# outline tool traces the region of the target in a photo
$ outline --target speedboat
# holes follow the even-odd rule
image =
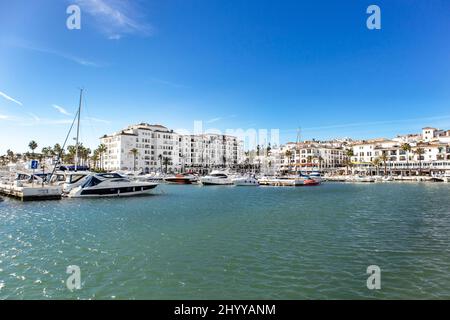
[[[173,176],[164,177],[164,181],[168,183],[181,184],[191,184],[197,182],[197,178],[193,175],[187,174],[177,174]]]
[[[259,182],[258,181],[255,177],[251,176],[246,176],[248,177],[239,177],[232,180],[233,184],[237,186],[259,186]]]
[[[308,176],[310,178],[320,183],[322,180],[322,178],[320,172],[316,171],[311,172]]]
[[[157,183],[133,181],[116,173],[105,173],[101,174],[90,174],[81,185],[73,189],[68,193],[68,197],[74,198],[95,197],[117,197],[141,195],[151,193],[154,188],[158,185]]]
[[[310,179],[305,179],[303,182],[303,186],[313,186],[320,185],[321,182],[318,180],[312,178]]]
[[[75,172],[67,172],[66,175],[65,181],[63,185],[63,191],[64,193],[68,193],[73,189],[81,185],[87,178],[87,177],[91,175],[91,173],[86,171],[77,171]]]
[[[233,184],[232,180],[230,179],[226,173],[218,171],[212,171],[210,174],[200,178],[200,182],[204,185],[229,185]]]

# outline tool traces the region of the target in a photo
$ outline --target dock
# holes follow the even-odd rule
[[[36,185],[26,184],[22,185],[6,184],[2,183],[4,184],[0,184],[0,194],[11,197],[16,198],[22,201],[30,201],[53,200],[60,200],[62,197],[62,187],[60,186]]]

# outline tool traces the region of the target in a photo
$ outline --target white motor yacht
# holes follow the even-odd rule
[[[314,171],[309,174],[308,173],[309,178],[310,178],[318,182],[322,182],[323,179],[322,178],[320,172],[316,171]]]
[[[81,185],[87,178],[87,177],[91,175],[91,173],[87,171],[70,171],[72,172],[67,172],[65,175],[65,180],[63,184],[63,191],[64,193],[68,193],[73,189]]]
[[[81,185],[73,189],[68,193],[68,197],[74,198],[95,197],[117,197],[141,195],[151,193],[158,184],[157,183],[133,181],[116,173],[105,173],[101,174],[90,174]]]
[[[259,186],[259,181],[253,176],[249,176],[245,177],[239,177],[232,180],[233,184],[237,186]]]
[[[210,174],[200,178],[200,182],[204,185],[229,185],[233,184],[232,180],[230,179],[226,173],[218,171],[212,171]]]

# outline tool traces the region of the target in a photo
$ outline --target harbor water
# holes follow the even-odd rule
[[[155,195],[129,198],[99,199],[70,199],[24,203],[11,198],[0,203],[0,298],[8,299],[363,299],[450,298],[450,184],[436,183],[387,183],[365,184],[326,183],[315,187],[252,187],[177,185],[162,185],[155,189]],[[71,291],[66,287],[67,269],[71,265],[80,266],[81,289]],[[381,290],[367,289],[367,268],[372,264],[381,268]]]

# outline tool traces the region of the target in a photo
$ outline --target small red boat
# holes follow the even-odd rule
[[[320,184],[320,182],[316,180],[312,179],[308,179],[304,180],[304,181],[303,185],[308,186],[315,186]]]

